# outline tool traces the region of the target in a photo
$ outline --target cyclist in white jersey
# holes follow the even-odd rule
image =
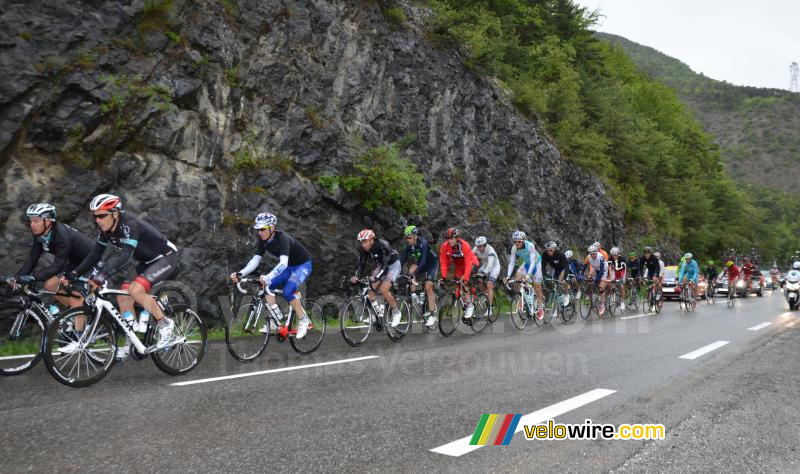
[[[486,236],[481,236],[475,239],[473,251],[481,264],[477,272],[487,275],[486,288],[489,300],[490,310],[493,303],[494,295],[494,287],[500,272],[501,268],[499,257],[494,248],[488,244]]]
[[[515,274],[515,281],[520,282],[527,278],[532,278],[534,289],[537,296],[537,302],[538,308],[536,317],[541,320],[544,315],[543,303],[541,258],[532,242],[526,240],[526,236],[524,232],[518,230],[512,233],[513,244],[511,249],[506,280],[509,280],[514,270],[517,259],[521,259],[521,263]]]
[[[588,249],[589,254],[587,258],[588,264],[588,278],[592,278],[600,290],[600,306],[597,313],[601,316],[605,313],[605,290],[608,285],[608,279],[609,273],[608,264],[602,254],[598,252],[599,248],[596,244],[592,244]]]

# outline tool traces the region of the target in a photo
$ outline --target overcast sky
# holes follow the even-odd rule
[[[576,0],[577,3],[592,10],[597,9],[604,15],[596,29],[622,36],[641,44],[652,47],[687,64],[696,72],[701,72],[709,77],[739,85],[788,89],[790,81],[789,65],[793,61],[800,62],[800,0],[665,0],[661,1],[643,0]]]

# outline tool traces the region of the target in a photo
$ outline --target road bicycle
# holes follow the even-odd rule
[[[489,323],[494,323],[502,312],[501,305],[502,300],[507,302],[507,295],[500,291],[503,285],[497,285],[495,281],[493,299],[492,299],[488,316]],[[489,276],[480,272],[474,275],[477,289],[479,294],[484,293],[486,294],[488,299],[487,283],[489,282]]]
[[[519,331],[524,330],[527,325],[529,320],[533,320],[536,325],[540,324],[536,316],[538,303],[537,298],[530,275],[526,275],[526,278],[522,281],[510,280],[505,284],[509,292],[513,291],[514,286],[519,285],[519,291],[515,293],[514,297],[512,298],[510,312],[510,318],[515,328]]]
[[[369,293],[372,288],[372,282],[370,278],[361,278],[355,285],[359,286],[358,294],[350,299],[340,312],[339,317],[339,324],[342,335],[346,343],[354,347],[362,346],[367,340],[374,329],[378,331],[384,330],[391,341],[398,342],[408,333],[412,322],[411,308],[405,299],[395,299],[401,315],[399,324],[394,328],[386,320],[387,315],[391,317],[389,304],[385,301],[381,304],[377,303],[378,295],[374,303],[369,297]]]
[[[706,302],[711,305],[715,304],[716,300],[716,283],[713,278],[712,280],[707,280],[707,283],[705,297]]]
[[[560,312],[562,319],[565,323],[569,322],[579,311],[580,302],[583,291],[583,287],[582,282],[578,281],[577,277],[573,274],[568,274],[566,280],[568,287],[567,294],[564,296],[565,302],[563,310]]]
[[[643,302],[643,308],[645,313],[648,314],[655,312],[656,314],[660,313],[663,306],[663,294],[660,287],[657,286],[655,281],[651,280],[645,280],[646,291],[645,294],[645,299]]]
[[[397,294],[396,299],[402,299],[410,307],[412,324],[421,324],[428,332],[432,333],[437,331],[436,325],[426,326],[426,318],[425,314],[429,312],[428,305],[428,296],[423,285],[416,282],[413,276],[406,274],[399,275],[395,284],[397,290]],[[433,316],[438,320],[438,308],[433,312]],[[417,287],[417,291],[412,291],[413,286]],[[434,288],[434,296],[436,296],[436,291]]]
[[[306,335],[301,339],[296,338],[298,320],[291,305],[281,313],[287,315],[285,320],[279,318],[277,312],[273,311],[265,300],[266,295],[283,295],[281,290],[271,291],[263,286],[258,278],[242,278],[235,286],[239,293],[244,295],[251,294],[250,302],[239,307],[225,326],[225,339],[228,350],[232,357],[241,362],[251,362],[260,356],[267,347],[271,333],[275,332],[275,337],[278,342],[288,341],[294,350],[301,354],[309,354],[315,351],[321,344],[325,334],[326,322],[322,309],[316,302],[306,299],[303,305],[309,324]],[[234,309],[234,292],[231,288],[230,297],[231,308]],[[258,288],[255,292],[242,288],[245,284]],[[301,293],[295,292],[295,298],[301,298]]]
[[[735,289],[735,285],[729,279],[727,286],[726,304],[728,308],[734,308],[736,303],[735,298],[736,298]]]
[[[162,296],[155,300],[165,315],[173,320],[174,328],[169,341],[162,341],[154,318],[141,319],[137,326],[123,318],[114,303],[108,298],[112,295],[129,295],[128,291],[109,288],[105,285],[95,288],[87,288],[83,285],[79,290],[84,298],[83,306],[65,311],[54,319],[47,331],[44,352],[44,362],[51,375],[62,384],[72,387],[85,387],[96,383],[108,374],[116,362],[117,339],[118,333],[127,337],[132,342],[131,359],[141,360],[149,356],[160,370],[170,375],[182,375],[194,369],[202,359],[207,349],[207,325],[186,303],[170,304],[168,296]],[[64,352],[59,350],[75,340],[78,344],[74,351]],[[83,332],[76,332],[77,328],[85,324]],[[136,330],[143,333],[143,342],[139,337]]]
[[[568,283],[549,278],[545,278],[543,287],[545,303],[544,307],[545,313],[544,323],[548,324],[554,317],[559,317],[566,322],[570,320],[575,313],[574,299]],[[568,312],[572,313],[569,315],[565,314]]]
[[[687,282],[683,282],[681,285],[680,298],[681,310],[688,312],[693,312],[696,308],[696,300],[693,293],[693,287]]]
[[[468,285],[458,278],[452,286],[452,290],[446,292],[439,302],[439,331],[445,337],[452,335],[460,324],[468,325],[475,334],[483,331],[489,322],[490,307],[486,293],[478,293],[476,285]],[[474,308],[471,318],[464,318],[465,311],[471,303]],[[439,281],[440,288],[449,282]],[[475,280],[471,277],[471,281]]]
[[[634,278],[626,278],[625,284],[626,292],[625,303],[628,311],[635,313],[638,311],[641,290],[639,280]]]

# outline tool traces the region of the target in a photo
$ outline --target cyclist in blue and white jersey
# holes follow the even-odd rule
[[[537,319],[542,319],[544,315],[543,303],[541,257],[537,251],[534,243],[526,240],[526,236],[524,232],[517,230],[512,233],[513,244],[511,248],[506,280],[507,282],[513,274],[516,282],[521,282],[527,277],[532,279],[535,292],[537,296]],[[514,268],[519,258],[520,263],[515,273]]]
[[[686,253],[683,258],[683,264],[680,268],[678,280],[679,282],[683,283],[688,281],[693,292],[695,291],[698,281],[699,275],[699,267],[697,263],[693,258],[692,253]]]
[[[480,236],[475,239],[473,250],[481,265],[477,272],[486,275],[487,279],[486,284],[486,290],[489,301],[490,309],[494,299],[494,287],[501,269],[501,265],[499,260],[499,256],[493,247],[489,244],[485,236]]]
[[[600,248],[595,244],[593,244],[587,249],[589,253],[587,257],[588,266],[587,269],[589,272],[587,276],[588,278],[592,278],[600,290],[600,306],[597,313],[602,316],[605,312],[605,290],[608,285],[609,270],[607,262],[603,255],[598,252]]]

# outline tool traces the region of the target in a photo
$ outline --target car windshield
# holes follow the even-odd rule
[[[665,280],[672,280],[676,279],[677,275],[677,271],[674,269],[665,269]]]

